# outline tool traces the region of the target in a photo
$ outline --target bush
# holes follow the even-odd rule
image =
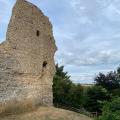
[[[84,106],[86,109],[87,110],[90,112],[96,112],[101,113],[102,106],[104,101],[107,100],[111,99],[110,98],[110,95],[106,89],[100,86],[95,86],[88,88],[88,89],[85,96],[85,101]]]
[[[117,96],[120,97],[120,88],[116,89],[115,89],[111,91],[111,92],[113,96]]]
[[[115,98],[110,102],[106,102],[105,101],[104,106],[102,110],[102,116],[101,116],[96,120],[120,120],[120,97],[116,98]]]
[[[79,84],[73,84],[70,91],[69,96],[69,100],[68,101],[70,102],[70,106],[72,106],[76,108],[81,108],[82,107],[83,93],[83,87]]]

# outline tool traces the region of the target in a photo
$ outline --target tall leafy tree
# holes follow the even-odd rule
[[[107,100],[111,99],[110,98],[110,94],[108,94],[107,90],[104,88],[100,86],[92,86],[91,88],[90,86],[86,92],[86,94],[84,106],[88,111],[92,112],[96,112],[101,113],[101,109],[104,101]]]
[[[60,66],[60,68],[57,63],[56,68],[56,73],[53,80],[53,95],[54,99],[53,100],[54,104],[58,103],[63,104],[68,104],[70,89],[71,91],[72,81],[70,80],[70,76],[66,74],[68,73],[66,72],[64,72],[64,66]]]
[[[110,71],[112,72],[107,73],[106,75],[102,73],[98,73],[100,74],[95,77],[95,81],[97,86],[101,86],[105,88],[109,91],[111,91],[111,90],[119,88],[120,86],[119,78],[120,78],[118,75],[118,72],[113,71],[115,72]],[[119,69],[118,71],[120,71]]]
[[[73,106],[77,108],[80,108],[84,106],[82,106],[83,102],[83,98],[84,100],[83,95],[83,87],[79,84],[73,84],[71,88],[70,95],[69,94],[71,106]]]
[[[53,100],[54,104],[58,104],[69,105],[69,106],[79,108],[81,106],[82,102],[83,90],[81,85],[79,84],[74,84],[70,79],[70,77],[67,72],[64,72],[64,66],[58,66],[58,63],[56,66],[56,73],[53,80],[53,95],[54,99]]]
[[[118,67],[117,72],[117,80],[116,85],[117,87],[115,89],[111,90],[111,93],[115,96],[119,96],[120,98],[120,67]]]
[[[117,71],[117,75],[118,85],[119,83],[118,87],[120,87],[120,67],[118,67]]]

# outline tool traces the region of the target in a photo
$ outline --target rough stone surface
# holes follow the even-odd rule
[[[52,98],[53,100],[52,91],[52,82],[55,71],[54,55],[56,50],[55,42],[52,31],[52,26],[47,17],[34,5],[24,0],[17,0],[12,12],[12,16],[10,20],[10,22],[8,26],[8,30],[6,36],[6,41],[1,44],[0,45],[0,105],[14,101],[18,102],[26,100],[30,100],[32,105],[52,105]]]

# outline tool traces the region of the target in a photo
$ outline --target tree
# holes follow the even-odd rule
[[[120,77],[118,77],[118,72],[113,71],[115,72],[110,71],[112,72],[107,73],[106,75],[102,73],[98,73],[100,74],[96,76],[94,80],[95,81],[97,86],[101,86],[105,88],[109,91],[114,90],[112,89],[116,89],[120,87],[120,82],[118,78],[119,78],[120,78]]]
[[[120,88],[120,67],[118,67],[117,72],[117,78],[118,84],[118,88]]]
[[[110,102],[105,102],[102,110],[102,115],[96,120],[120,120],[120,97],[116,98],[115,98]]]
[[[77,108],[81,108],[80,107],[82,103],[83,89],[81,85],[79,84],[74,84],[70,79],[70,77],[67,72],[64,72],[64,66],[60,66],[60,68],[57,63],[56,68],[56,73],[53,80],[53,97],[54,97],[53,101],[54,105],[59,104],[65,105]]]
[[[71,106],[72,106],[76,108],[78,108],[82,107],[83,101],[83,87],[79,84],[72,84],[69,97],[70,97],[69,102],[70,100]]]
[[[110,98],[110,95],[109,95],[107,90],[104,88],[100,86],[91,86],[93,87],[89,87],[87,91],[85,96],[86,96],[84,105],[85,109],[89,111],[90,112],[96,112],[101,113],[101,109],[104,101],[107,100],[111,99]]]
[[[59,104],[68,104],[70,89],[71,91],[72,81],[70,80],[70,76],[67,75],[67,72],[62,71],[64,70],[64,66],[60,66],[60,68],[57,63],[56,68],[56,73],[53,80],[53,97],[54,97],[53,101],[55,105],[56,103]]]

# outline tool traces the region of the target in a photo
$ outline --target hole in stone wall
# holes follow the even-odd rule
[[[47,61],[44,61],[43,63],[43,67],[46,67],[47,65]]]
[[[39,29],[38,31],[37,29],[36,34],[39,38],[40,33]]]

